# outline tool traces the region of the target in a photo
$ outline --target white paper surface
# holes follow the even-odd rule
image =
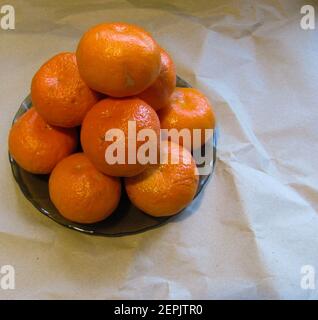
[[[318,163],[317,159],[318,121],[318,30],[306,31],[300,28],[300,8],[311,1],[176,1],[34,1],[25,1],[9,1],[16,8],[16,29],[11,31],[0,30],[0,79],[1,133],[0,198],[0,265],[12,264],[16,271],[16,290],[0,290],[0,298],[91,299],[200,299],[234,298],[239,299],[318,299],[318,274],[315,280],[316,290],[301,289],[301,266],[310,265],[318,271]],[[124,21],[144,26],[174,58],[178,74],[207,95],[215,107],[220,131],[216,171],[201,195],[185,213],[164,227],[138,235],[121,238],[106,238],[86,236],[61,227],[36,211],[23,196],[13,179],[7,157],[7,136],[11,121],[20,103],[28,93],[32,76],[43,62],[58,52],[74,50],[82,33],[91,26],[104,21]]]

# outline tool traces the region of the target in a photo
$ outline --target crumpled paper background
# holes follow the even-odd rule
[[[219,299],[285,299],[289,298],[310,299],[318,298],[318,276],[315,290],[305,290],[300,287],[302,265],[311,265],[318,270],[318,170],[317,151],[318,129],[317,125],[318,89],[318,41],[317,30],[305,31],[300,28],[300,7],[304,4],[317,4],[317,2],[267,0],[263,1],[210,1],[206,0],[186,1],[125,0],[113,1],[0,1],[0,5],[10,2],[16,9],[16,29],[12,31],[0,31],[1,140],[0,191],[0,265],[12,264],[16,271],[16,290],[0,290],[0,298],[93,299]],[[161,228],[138,235],[121,238],[107,238],[87,236],[61,227],[36,211],[23,196],[13,179],[7,157],[7,136],[11,121],[20,103],[29,92],[31,77],[42,63],[58,52],[74,50],[81,35],[88,27],[104,21],[124,21],[141,25],[152,33],[159,43],[169,51],[176,62],[178,74],[207,95],[214,105],[220,128],[217,163],[215,173],[202,194],[184,214]]]

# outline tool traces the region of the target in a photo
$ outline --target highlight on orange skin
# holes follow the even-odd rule
[[[79,223],[95,223],[105,219],[113,213],[119,203],[121,192],[121,188],[120,179],[107,176],[98,171],[83,153],[76,153],[64,159],[56,165],[49,179],[49,192],[51,200],[61,214],[69,220]]]
[[[159,75],[155,82],[138,96],[146,102],[153,108],[156,110],[170,106],[169,105],[170,97],[174,90],[176,86],[176,69],[173,61],[167,52],[161,48],[160,57],[161,55],[161,70]]]
[[[98,100],[98,95],[87,86],[81,78],[78,69],[75,54],[66,52],[57,55],[49,60],[37,71],[32,80],[31,91],[32,102],[38,113],[50,124],[62,127],[74,127],[80,125],[86,113]]]
[[[9,152],[16,162],[24,169],[29,172],[36,174],[46,174],[50,173],[58,162],[73,152],[77,145],[77,133],[75,128],[60,128],[52,126],[45,122],[43,118],[39,115],[33,107],[32,107],[16,121],[9,133]]]
[[[144,212],[155,217],[166,216],[170,216],[179,212],[191,203],[197,191],[199,180],[197,168],[190,152],[175,143],[171,142],[162,144],[162,150],[170,159],[173,157],[180,159],[180,163],[176,164],[171,161],[161,164],[151,166],[138,175],[133,177],[125,178],[125,186],[129,198],[134,205]]]
[[[191,130],[191,137],[193,143],[193,129],[201,129],[201,146],[206,142],[205,129],[215,129],[215,115],[212,106],[206,96],[198,90],[193,88],[176,88],[170,98],[170,105],[167,107],[159,110],[158,113],[162,129],[176,129],[178,130],[187,129]]]
[[[105,23],[96,26],[88,30],[81,39],[78,45],[76,53],[80,74],[85,81],[92,89],[110,96],[117,97],[123,97],[137,95],[148,87],[155,81],[159,74],[160,70],[160,48],[148,32],[137,26],[125,23]]]

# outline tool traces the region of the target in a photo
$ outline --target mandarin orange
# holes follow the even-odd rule
[[[105,23],[96,26],[88,30],[83,36],[80,41],[76,52],[79,70],[82,77],[91,88],[99,92],[115,97],[122,97],[136,95],[143,91],[155,81],[159,74],[160,70],[160,48],[151,36],[144,30],[134,25],[123,23]]]
[[[161,70],[159,75],[155,82],[149,87],[144,91],[138,95],[138,96],[156,110],[169,106],[169,101],[170,97],[174,90],[176,86],[176,71],[175,66],[173,61],[167,52],[161,49]]]
[[[164,141],[161,150],[167,159],[159,164],[151,166],[138,175],[133,177],[125,178],[125,185],[128,196],[132,203],[141,210],[150,215],[158,217],[163,216],[170,216],[179,212],[187,206],[193,199],[197,191],[198,183],[197,167],[189,151],[181,146],[171,142],[169,144]]]
[[[38,114],[34,108],[31,108],[15,122],[9,133],[9,150],[11,155],[18,164],[27,171],[36,174],[46,174],[50,173],[58,162],[70,154],[75,150],[77,143],[77,131],[73,128],[60,128],[52,126],[45,122],[43,118]]]
[[[147,104],[143,101],[137,98],[127,98],[119,99],[107,98],[97,103],[87,114],[83,122],[81,133],[81,141],[84,152],[96,167],[98,169],[104,173],[113,176],[133,176],[143,171],[147,165],[140,162],[136,157],[132,157],[136,160],[129,161],[129,153],[134,152],[137,157],[138,149],[146,142],[138,141],[138,135],[141,130],[146,129],[151,129],[155,137],[155,141],[149,143],[153,145],[155,142],[157,147],[160,137],[160,123],[156,112]],[[118,129],[122,135],[122,139],[117,142],[123,147],[124,155],[122,163],[113,163],[105,158],[106,152],[111,145],[117,141],[106,141],[106,134],[111,131],[115,133]],[[129,121],[136,126],[136,131],[132,134],[130,139],[128,135]],[[135,147],[132,140],[136,141]],[[115,149],[113,153],[118,153]]]
[[[215,115],[211,105],[207,97],[198,90],[193,88],[176,88],[170,98],[170,104],[169,106],[158,111],[158,116],[159,116],[162,129],[176,129],[180,131],[183,129],[190,129],[190,135],[192,146],[193,144],[194,129],[201,129],[201,135],[199,136],[202,146],[210,136],[208,133],[206,136],[206,129],[214,129],[215,125]],[[174,142],[179,143],[179,140]]]
[[[80,125],[86,113],[98,100],[98,95],[88,87],[80,77],[77,65],[75,53],[60,53],[49,60],[39,69],[33,78],[31,88],[31,95],[33,104],[39,114],[50,124],[63,127],[72,127]]]
[[[51,200],[61,214],[69,220],[80,223],[96,223],[106,218],[113,213],[119,203],[121,191],[120,179],[107,176],[98,171],[83,153],[76,153],[66,158],[59,162],[52,172],[49,181],[49,192]]]

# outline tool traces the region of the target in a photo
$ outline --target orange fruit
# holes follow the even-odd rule
[[[114,97],[122,97],[136,95],[144,90],[153,83],[158,76],[160,71],[160,48],[149,34],[144,30],[134,25],[123,23],[104,23],[96,26],[87,31],[83,36],[79,42],[76,54],[80,73],[84,80],[92,89]]]
[[[109,216],[116,208],[120,200],[121,186],[119,179],[107,176],[98,171],[83,153],[76,153],[66,158],[59,162],[52,172],[49,181],[49,192],[51,200],[61,214],[69,220],[80,223],[94,223],[102,220]]]
[[[161,70],[159,75],[155,82],[138,96],[152,107],[156,110],[169,106],[169,99],[174,90],[176,86],[176,71],[174,63],[168,53],[161,49]]]
[[[76,61],[76,57],[74,53],[60,53],[49,60],[39,69],[33,78],[31,88],[31,95],[33,104],[39,114],[50,124],[63,127],[72,127],[80,125],[86,113],[98,100],[98,95],[88,87],[80,77]]]
[[[77,133],[75,128],[58,128],[50,125],[43,120],[35,110],[34,108],[31,108],[17,120],[11,129],[9,135],[9,150],[11,155],[18,164],[27,171],[36,174],[46,174],[50,173],[59,161],[70,154],[75,150],[77,143]]]
[[[196,89],[192,88],[176,88],[170,98],[170,105],[166,108],[159,110],[158,113],[162,129],[176,129],[179,131],[183,129],[189,129],[191,138],[193,144],[193,129],[201,129],[201,146],[206,142],[205,129],[214,129],[215,125],[215,116],[210,103],[206,96]],[[178,143],[181,141],[174,141]],[[184,145],[186,144],[180,143]]]
[[[137,134],[143,129],[153,129],[157,138],[156,143],[158,143],[160,136],[160,123],[156,112],[147,104],[143,101],[137,98],[130,98],[118,99],[108,98],[98,102],[87,114],[83,122],[81,132],[81,141],[84,152],[96,167],[98,169],[104,173],[113,176],[132,176],[137,174],[144,170],[147,165],[140,163],[136,158],[136,163],[128,163],[128,150],[130,153],[128,146],[128,121],[135,121],[136,127],[136,133],[133,137],[137,139]],[[105,136],[109,129],[119,129],[123,134],[123,138],[120,144],[124,146],[124,158],[122,163],[112,163],[105,160],[105,153],[107,149],[114,141],[106,141]],[[144,142],[140,141],[136,141],[136,146],[133,150],[137,153],[139,148]]]
[[[134,177],[126,178],[125,183],[126,190],[129,198],[134,205],[147,214],[158,217],[163,216],[170,216],[179,212],[187,206],[193,199],[197,191],[199,178],[198,178],[196,165],[191,155],[191,153],[181,146],[170,142],[169,145],[165,142],[161,152],[165,153],[169,160],[163,163],[149,167],[140,174]],[[177,159],[180,163],[175,163],[170,160]]]

